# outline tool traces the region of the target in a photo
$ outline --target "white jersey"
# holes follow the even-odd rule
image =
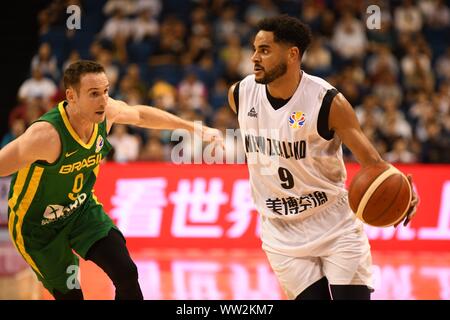
[[[239,83],[238,118],[247,158],[253,199],[259,212],[267,218],[296,219],[308,216],[325,208],[345,196],[347,192],[345,188],[346,171],[342,157],[341,141],[335,134],[326,139],[319,134],[318,129],[319,113],[325,100],[331,103],[330,94],[333,98],[337,91],[327,81],[303,72],[300,83],[294,94],[286,104],[277,110],[273,108],[268,99],[265,85],[256,83],[254,75],[247,76]],[[326,112],[326,124],[329,117]],[[328,99],[323,98],[327,95]]]

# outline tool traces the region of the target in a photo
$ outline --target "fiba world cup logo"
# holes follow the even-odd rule
[[[104,144],[104,140],[102,136],[100,135],[99,134],[96,144],[96,148],[95,152],[97,153],[102,149]]]
[[[300,112],[294,112],[290,115],[289,119],[289,123],[290,127],[295,129],[299,128],[303,126],[306,120],[305,118],[305,114],[303,112],[299,111]]]

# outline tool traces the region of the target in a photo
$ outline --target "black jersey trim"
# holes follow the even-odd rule
[[[322,101],[318,117],[317,126],[317,130],[320,136],[326,140],[331,140],[334,135],[334,131],[329,129],[329,115],[332,101],[334,97],[339,93],[335,88],[327,90],[327,91]]]
[[[274,110],[278,110],[284,106],[289,102],[292,97],[292,96],[287,99],[277,98],[273,97],[270,93],[268,89],[268,88],[267,84],[265,87],[266,91],[267,99],[268,97],[269,102]]]
[[[233,93],[233,95],[236,111],[237,116],[239,113],[239,90],[240,82],[241,81],[237,82],[234,88]]]

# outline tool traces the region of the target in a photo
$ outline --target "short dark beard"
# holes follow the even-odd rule
[[[287,72],[287,63],[283,61],[269,71],[267,71],[264,77],[260,79],[255,79],[256,82],[262,84],[268,84],[272,82],[282,76]]]

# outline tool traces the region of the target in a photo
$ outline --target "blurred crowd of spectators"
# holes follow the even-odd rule
[[[313,32],[313,42],[303,57],[302,68],[307,72],[324,78],[342,92],[354,107],[363,130],[385,160],[392,162],[450,163],[450,5],[442,0],[405,1],[319,0],[196,0],[99,0],[95,1],[55,0],[38,15],[40,40],[40,47],[30,63],[30,78],[24,81],[18,92],[20,104],[10,112],[10,132],[2,139],[2,146],[22,133],[29,124],[64,98],[61,74],[70,63],[79,59],[93,59],[103,64],[110,82],[110,96],[133,104],[146,104],[172,112],[185,119],[202,121],[208,125],[223,130],[237,127],[237,117],[228,109],[227,92],[229,86],[252,72],[252,40],[258,19],[285,13],[298,17],[309,25]],[[170,132],[139,129],[115,124],[109,138],[115,150],[110,159],[122,162],[141,160],[148,161],[169,161],[174,143],[170,141]],[[73,3],[81,8],[81,30],[68,30],[66,26],[66,8]],[[381,10],[380,29],[368,29],[366,22],[371,13],[365,13],[368,5],[377,5]],[[353,160],[352,155],[345,149],[347,160]]]

